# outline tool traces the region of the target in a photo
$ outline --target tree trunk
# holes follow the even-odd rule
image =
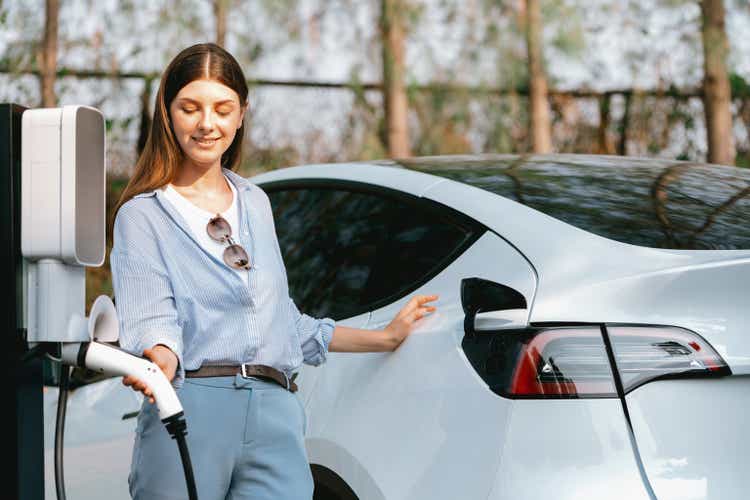
[[[59,0],[46,0],[46,9],[44,35],[42,44],[37,53],[38,63],[40,70],[40,81],[41,107],[55,107],[57,103],[54,87],[56,77],[58,30],[59,6]]]
[[[228,0],[213,0],[213,7],[216,23],[216,44],[222,47],[226,46],[225,44],[227,20]]]
[[[629,92],[624,95],[624,110],[622,119],[620,125],[620,141],[618,145],[618,154],[622,156],[627,155],[628,134],[630,125],[630,112],[632,97],[632,92]]]
[[[733,137],[731,106],[731,92],[726,63],[729,48],[725,28],[725,9],[722,0],[701,0],[702,20],[702,32],[704,59],[703,97],[708,141],[708,162],[729,165],[734,165],[736,154]]]
[[[525,28],[529,77],[530,133],[533,153],[548,153],[552,151],[550,117],[547,80],[545,74],[543,60],[541,14],[539,0],[525,0]]]
[[[598,137],[598,144],[596,152],[599,154],[611,155],[615,153],[615,147],[611,137],[609,134],[609,129],[611,121],[611,94],[604,94],[599,100],[599,118]]]
[[[380,25],[382,45],[383,83],[383,96],[385,108],[385,118],[388,155],[392,158],[401,158],[411,156],[407,121],[408,115],[408,103],[404,79],[404,61],[405,57],[404,40],[404,0],[381,0],[381,8]]]
[[[144,79],[144,88],[141,97],[141,111],[139,133],[137,144],[137,156],[140,156],[145,146],[151,126],[151,115],[149,107],[150,105],[152,80],[148,79]]]

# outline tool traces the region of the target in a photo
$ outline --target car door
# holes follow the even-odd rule
[[[314,371],[316,384],[308,401],[307,450],[311,463],[322,465],[339,476],[362,498],[480,498],[488,495],[502,450],[503,422],[508,416],[510,403],[494,395],[473,370],[460,348],[464,317],[459,296],[460,279],[478,275],[517,288],[531,304],[536,280],[531,266],[512,246],[474,221],[443,205],[378,186],[329,180],[324,182],[285,181],[263,186],[271,198],[279,239],[289,278],[290,293],[303,311],[316,316],[331,316],[342,324],[375,329],[383,328],[414,293],[439,294],[438,312],[422,319],[410,337],[394,353],[329,353],[329,362],[322,367],[302,370],[302,388]],[[455,482],[456,473],[467,480]]]

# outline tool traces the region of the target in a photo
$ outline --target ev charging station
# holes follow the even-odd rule
[[[4,464],[16,465],[4,469],[3,498],[44,500],[43,379],[41,356],[47,356],[62,364],[55,446],[55,457],[58,500],[64,500],[62,465],[62,445],[69,366],[79,366],[116,376],[133,375],[144,381],[153,391],[160,417],[179,447],[191,499],[197,497],[185,438],[186,426],[180,402],[163,372],[149,360],[128,353],[111,344],[118,340],[118,321],[115,307],[110,297],[102,294],[94,301],[89,316],[85,316],[85,268],[103,265],[105,254],[106,204],[105,124],[103,115],[96,109],[87,106],[29,109],[13,104],[0,104],[0,218],[5,294],[5,333],[3,337],[3,380],[11,383],[10,407],[5,415],[10,421],[5,426],[12,445],[3,447]]]

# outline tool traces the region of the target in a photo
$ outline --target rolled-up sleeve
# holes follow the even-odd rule
[[[328,347],[332,338],[335,327],[335,320],[328,318],[317,319],[310,316],[299,311],[293,299],[289,298],[290,313],[292,316],[296,326],[298,339],[299,339],[305,364],[317,366],[325,362],[328,351]]]
[[[119,343],[121,348],[133,354],[141,356],[144,350],[159,344],[165,345],[175,353],[178,359],[178,369],[172,383],[174,387],[179,388],[184,380],[182,329],[169,276],[163,266],[154,256],[154,237],[149,234],[143,221],[139,221],[137,215],[118,212],[113,235],[114,244],[110,259],[113,287],[119,326]]]

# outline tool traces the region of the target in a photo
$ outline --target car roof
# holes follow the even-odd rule
[[[275,179],[309,177],[357,181],[380,185],[422,196],[439,183],[441,178],[471,186],[514,201],[585,231],[619,242],[651,248],[684,249],[750,249],[750,226],[746,223],[750,209],[750,169],[662,159],[593,155],[476,155],[444,156],[321,165],[283,169],[257,178],[259,182]],[[475,218],[471,205],[463,204],[462,211]],[[378,165],[381,169],[361,168]],[[409,174],[424,174],[430,177]]]

